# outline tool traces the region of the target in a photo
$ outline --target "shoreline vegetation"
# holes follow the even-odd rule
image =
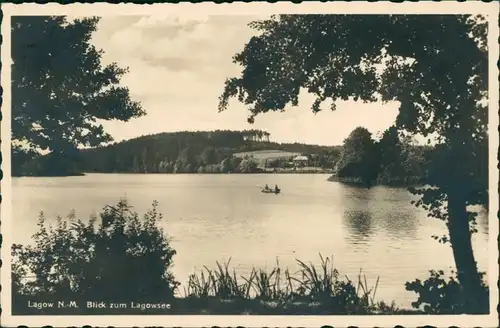
[[[209,172],[202,170],[195,172],[123,172],[62,172],[58,174],[57,172],[52,175],[21,175],[16,177],[21,177],[25,176],[30,177],[57,177],[80,176],[84,176],[87,174],[99,173],[100,174],[170,174],[217,174],[265,174],[333,174],[332,179],[333,179],[335,172],[333,169],[328,169],[313,167],[299,167],[295,168],[267,168],[257,169],[251,172],[223,172],[217,171],[213,172]],[[342,179],[342,181],[348,181],[348,179]]]
[[[333,266],[332,257],[324,257],[320,254],[320,264],[307,263],[297,259],[298,268],[296,272],[281,268],[279,262],[270,270],[255,268],[246,276],[239,275],[230,265],[230,259],[225,263],[216,263],[215,269],[204,267],[202,271],[189,275],[186,285],[182,286],[170,271],[176,251],[170,247],[170,238],[159,224],[164,217],[156,210],[158,203],[153,202],[153,208],[141,217],[131,209],[126,200],[121,200],[117,205],[105,207],[98,217],[94,216],[85,223],[72,212],[64,219],[58,216],[55,225],[48,224],[42,212],[39,218],[39,231],[33,235],[33,243],[26,245],[14,245],[12,249],[12,307],[14,315],[124,314],[200,314],[335,315],[420,314],[445,314],[468,313],[464,306],[466,297],[461,291],[460,285],[453,276],[447,278],[443,271],[430,271],[431,277],[424,281],[418,279],[406,283],[406,290],[415,292],[419,297],[412,303],[413,309],[399,309],[395,303],[376,300],[376,294],[380,279],[370,286],[361,270],[354,280],[342,275]],[[485,306],[480,313],[488,313],[488,287],[484,285]]]
[[[395,187],[403,187],[416,186],[421,185],[425,183],[425,178],[416,176],[414,177],[398,177],[390,179],[383,179],[381,178],[372,183],[375,185],[381,185]],[[358,186],[364,186],[366,185],[362,178],[356,177],[339,177],[338,175],[332,174],[327,180],[331,182],[338,182]]]
[[[358,127],[352,131],[342,146],[325,146],[296,143],[276,143],[269,140],[270,134],[261,130],[238,131],[208,131],[163,133],[145,136],[100,147],[87,149],[69,150],[63,153],[50,153],[42,156],[13,149],[13,176],[61,177],[70,176],[81,176],[87,173],[194,174],[257,174],[261,173],[286,174],[332,174],[328,180],[354,184],[362,186],[383,185],[393,185],[408,186],[425,182],[427,157],[432,153],[433,147],[417,145],[412,139],[400,135],[393,129],[389,129],[383,133],[378,141],[373,139],[371,133],[364,128]]]

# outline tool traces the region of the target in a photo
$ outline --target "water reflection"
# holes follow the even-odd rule
[[[375,204],[371,204],[373,197],[370,195],[373,193],[373,189],[356,188],[352,186],[344,185],[342,194],[343,216],[343,224],[350,235],[347,239],[350,244],[367,244],[374,232],[373,229],[373,209]]]
[[[389,240],[410,240],[416,238],[418,222],[417,214],[420,210],[416,208],[410,203],[411,199],[411,195],[398,189],[378,186],[370,189],[365,189],[350,187],[344,187],[342,203],[344,207],[343,216],[344,224],[351,235],[349,240],[356,244],[370,239],[371,235],[383,233]]]
[[[351,235],[350,241],[354,244],[363,244],[368,243],[373,232],[373,219],[369,211],[357,210],[346,210],[343,214],[344,220],[344,224],[347,228]]]
[[[406,239],[410,240],[416,238],[416,236],[418,220],[415,214],[415,212],[408,209],[398,209],[400,210],[389,211],[384,215],[382,225],[389,236],[393,239]]]

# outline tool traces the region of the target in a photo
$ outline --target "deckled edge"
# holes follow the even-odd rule
[[[182,0],[174,1],[67,1],[59,0],[57,1],[10,1],[10,3],[15,4],[31,3],[44,4],[50,3],[67,4],[81,3],[86,4],[100,3],[115,4],[125,3],[134,4],[144,4],[171,3],[176,4],[181,2],[186,3],[202,3],[212,2],[216,4],[239,2],[247,3],[253,0],[245,1],[186,1]],[[1,187],[3,178],[3,160],[2,147],[0,147],[0,210],[3,202]],[[2,113],[3,109],[3,88],[0,82],[0,133],[2,129],[3,117]],[[440,0],[424,0],[420,1],[390,0],[386,2],[396,3],[411,2],[409,3],[422,2],[440,2]],[[267,2],[271,3],[280,2],[290,2],[298,4],[304,2],[295,0],[288,1],[275,0],[277,1],[252,1],[254,2]],[[497,169],[500,170],[500,144],[497,150]],[[0,249],[2,248],[3,236],[1,226],[2,218],[0,214]],[[0,4],[0,30],[4,19],[3,10]],[[500,83],[500,57],[497,61],[498,74],[497,78]],[[356,2],[356,0],[351,1],[335,0],[327,0],[330,2]],[[0,76],[3,69],[1,53],[0,55]],[[472,0],[478,2],[489,3],[493,0]],[[497,306],[497,313],[500,321],[500,302]],[[0,32],[0,48],[4,42],[2,34]],[[500,245],[500,229],[497,238],[497,245]],[[497,193],[500,198],[500,178]],[[3,263],[0,253],[0,269],[2,269]],[[500,277],[498,277],[497,286],[500,291]],[[320,328],[335,328],[332,326],[324,325]],[[83,325],[82,328],[94,328],[89,325]],[[500,135],[500,122],[496,129]],[[497,21],[498,27],[500,27],[500,14]],[[500,221],[500,208],[497,213],[497,217]],[[393,328],[406,328],[403,326],[397,325]],[[466,0],[455,0],[459,3],[468,1]],[[498,114],[500,118],[500,98],[499,103]],[[2,308],[0,302],[0,319],[2,314]],[[497,261],[500,267],[500,252]],[[366,0],[369,2],[380,2],[377,0]],[[0,294],[2,291],[2,285],[0,280]],[[423,327],[436,328],[435,326],[429,326],[427,325]],[[347,328],[358,328],[358,326],[350,326]],[[497,42],[500,47],[500,35]],[[243,326],[237,326],[234,328],[246,328]],[[206,327],[209,328],[219,328],[218,326]],[[0,145],[3,143],[0,137]],[[49,325],[44,327],[54,327]],[[456,327],[451,325],[449,328]],[[174,328],[183,328],[181,327],[171,327]],[[20,327],[28,327],[26,326],[17,326]],[[286,328],[294,328],[290,326]]]

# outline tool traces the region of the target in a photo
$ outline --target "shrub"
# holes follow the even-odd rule
[[[17,297],[29,296],[41,299],[112,301],[156,301],[173,299],[175,291],[179,284],[169,270],[173,263],[172,259],[176,252],[170,246],[170,240],[156,224],[162,220],[162,215],[157,212],[157,203],[153,202],[153,208],[145,214],[142,220],[136,213],[131,211],[126,201],[122,200],[115,206],[106,206],[100,214],[100,224],[96,217],[91,217],[87,224],[76,218],[74,212],[69,215],[67,221],[58,216],[55,227],[47,224],[42,212],[38,225],[40,229],[33,237],[34,245],[14,245],[12,249],[13,262],[12,267],[13,291],[13,302],[15,307]],[[26,279],[30,274],[32,279]]]
[[[412,282],[406,282],[406,290],[415,292],[419,295],[417,301],[412,302],[412,306],[417,309],[422,308],[426,313],[433,314],[448,314],[481,313],[489,313],[489,288],[483,283],[480,293],[485,297],[481,298],[485,301],[478,304],[469,305],[467,297],[463,291],[459,282],[456,278],[456,273],[452,270],[452,275],[447,280],[443,277],[445,272],[441,271],[430,270],[430,277],[422,282],[421,280],[417,279]]]

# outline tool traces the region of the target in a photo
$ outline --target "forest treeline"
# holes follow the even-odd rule
[[[240,131],[187,131],[149,135],[111,144],[106,146],[69,152],[63,159],[50,154],[29,159],[17,169],[17,175],[73,175],[82,172],[109,173],[256,173],[275,168],[293,169],[292,158],[298,154],[308,157],[307,166],[331,170],[335,172],[330,180],[368,184],[408,184],[424,182],[426,175],[426,163],[429,159],[431,147],[416,145],[411,138],[403,136],[394,128],[387,129],[382,135],[379,140],[375,140],[366,128],[356,127],[344,141],[343,146],[323,146],[298,143],[280,143],[268,141],[269,133],[260,130]],[[253,156],[252,152],[269,151],[265,155]],[[237,155],[247,151],[245,156]]]
[[[256,130],[243,131],[217,130],[215,131],[186,131],[149,135],[111,144],[106,146],[80,150],[68,153],[64,159],[57,158],[57,163],[52,154],[30,157],[26,154],[13,154],[13,162],[18,162],[16,175],[72,175],[82,172],[115,173],[247,173],[259,172],[258,167],[285,167],[290,159],[276,161],[272,159],[283,158],[283,152],[303,154],[310,157],[310,165],[318,167],[331,168],[338,158],[341,146],[323,146],[298,143],[280,143],[267,141],[269,134],[264,131]],[[237,157],[233,154],[244,152],[263,151],[277,151],[273,156],[271,152],[267,158],[258,158],[251,155],[244,157]]]

